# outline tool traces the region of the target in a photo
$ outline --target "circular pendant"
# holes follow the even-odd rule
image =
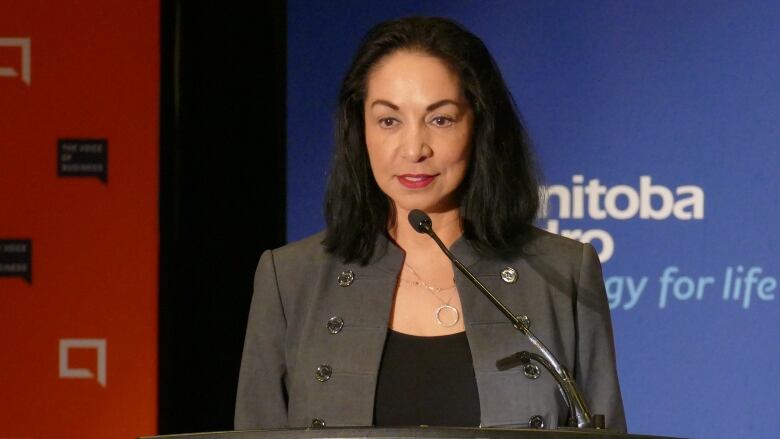
[[[458,323],[459,319],[459,313],[457,309],[453,307],[448,304],[445,304],[440,306],[435,310],[434,314],[437,325],[438,324],[445,327],[449,327],[453,326]]]

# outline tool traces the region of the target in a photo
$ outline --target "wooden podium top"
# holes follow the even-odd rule
[[[388,439],[392,438],[407,439],[419,438],[432,439],[463,439],[467,438],[482,439],[636,439],[675,439],[656,436],[614,433],[607,430],[590,430],[566,429],[546,430],[524,429],[472,428],[427,427],[414,427],[384,428],[361,427],[311,428],[267,430],[233,431],[182,434],[155,436],[148,436],[140,439],[318,439],[379,438]]]

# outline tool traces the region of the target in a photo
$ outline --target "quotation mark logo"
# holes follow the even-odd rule
[[[59,344],[59,377],[69,379],[90,379],[95,378],[102,387],[106,388],[106,339],[60,339]],[[94,349],[96,352],[96,373],[89,369],[85,368],[71,368],[69,364],[69,352],[74,349]]]
[[[17,47],[21,49],[21,73],[12,67],[8,67],[0,66],[0,77],[16,77],[21,76],[21,80],[29,86],[31,83],[31,42],[30,38],[0,38],[0,47]]]

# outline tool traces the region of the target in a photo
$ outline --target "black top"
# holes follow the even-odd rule
[[[379,426],[415,426],[419,425],[477,427],[480,423],[479,397],[469,345],[465,332],[445,336],[427,337],[409,335],[389,330],[379,371],[374,412],[374,425]]]

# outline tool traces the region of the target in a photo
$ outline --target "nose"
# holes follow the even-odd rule
[[[408,130],[407,135],[402,139],[403,143],[401,146],[401,157],[407,160],[415,163],[424,161],[432,155],[433,151],[430,146],[430,142],[428,138],[426,129],[423,127],[413,127]]]

